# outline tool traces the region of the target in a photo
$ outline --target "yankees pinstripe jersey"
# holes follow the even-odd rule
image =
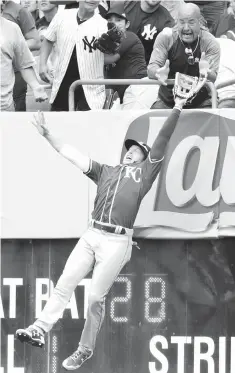
[[[50,102],[53,103],[67,69],[74,47],[76,47],[78,67],[81,80],[88,79],[100,79],[104,78],[103,72],[104,66],[104,56],[98,49],[94,47],[94,41],[101,36],[101,34],[107,31],[107,21],[104,19],[96,12],[94,16],[79,25],[77,21],[77,9],[71,9],[69,10],[65,10],[56,14],[49,26],[45,36],[46,39],[56,44],[59,54],[57,64],[55,68],[54,77]],[[83,86],[86,99],[91,109],[102,109],[105,99],[105,88],[103,85],[91,86]]]
[[[108,223],[121,226],[132,229],[136,217],[139,209],[140,204],[145,195],[149,191],[161,168],[162,160],[152,161],[149,155],[142,163],[127,165],[122,164],[114,167],[103,164],[90,160],[90,165],[89,170],[85,174],[97,184],[97,193],[94,204],[94,209],[92,215],[92,219],[105,223]]]

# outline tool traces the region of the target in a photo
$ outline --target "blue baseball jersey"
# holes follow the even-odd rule
[[[94,209],[92,213],[92,218],[97,221],[121,226],[132,229],[142,200],[146,194],[150,189],[160,170],[162,162],[162,159],[157,161],[156,160],[152,161],[149,154],[147,158],[142,163],[126,165],[122,164],[113,167],[105,164],[101,164],[91,159],[89,169],[85,174],[97,184],[97,193],[94,204]]]

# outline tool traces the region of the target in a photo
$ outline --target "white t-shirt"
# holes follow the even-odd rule
[[[219,69],[215,85],[219,85],[218,84],[231,79],[235,79],[235,42],[232,40],[224,38],[217,38],[218,41],[220,45],[221,51],[221,53]],[[235,84],[217,90],[219,98],[220,101],[226,99],[234,98],[235,100]]]
[[[14,69],[18,71],[34,66],[35,62],[32,54],[29,49],[24,37],[18,25],[2,17],[1,16],[0,29],[0,47],[1,85],[1,111],[5,111],[11,106],[13,102],[13,98],[12,94],[15,81],[15,74]]]

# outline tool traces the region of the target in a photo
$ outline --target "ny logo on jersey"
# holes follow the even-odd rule
[[[151,30],[151,24],[148,24],[144,26],[144,29],[141,35],[143,36],[145,40],[150,40],[150,39],[152,40],[154,36],[157,32],[157,28],[154,26]]]
[[[127,178],[133,177],[131,178],[137,183],[139,183],[141,180],[141,168],[131,167],[132,166],[127,166],[126,169],[126,173],[124,177]],[[139,173],[139,177],[138,175]]]
[[[87,38],[87,36],[86,36],[81,40],[83,40],[84,46],[84,50],[86,50],[88,46],[89,50],[89,53],[92,53],[92,51],[97,49],[95,45],[94,44],[95,40],[96,40],[94,36],[93,37],[91,41],[89,42]]]

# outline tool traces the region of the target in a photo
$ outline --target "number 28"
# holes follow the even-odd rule
[[[166,294],[166,284],[162,277],[156,277],[152,276],[145,280],[144,293],[144,317],[148,322],[153,323],[160,323],[165,320],[166,316],[166,304],[165,300]],[[125,323],[129,321],[129,319],[126,315],[121,317],[116,315],[115,307],[117,303],[122,304],[127,304],[131,300],[132,296],[132,281],[126,276],[120,276],[114,281],[118,283],[122,283],[125,287],[125,291],[124,296],[114,297],[111,302],[110,307],[110,313],[111,319],[115,322],[123,322]],[[160,284],[159,291],[159,296],[155,297],[151,296],[151,291],[154,284]],[[155,316],[151,315],[151,305],[158,304],[159,308]]]

